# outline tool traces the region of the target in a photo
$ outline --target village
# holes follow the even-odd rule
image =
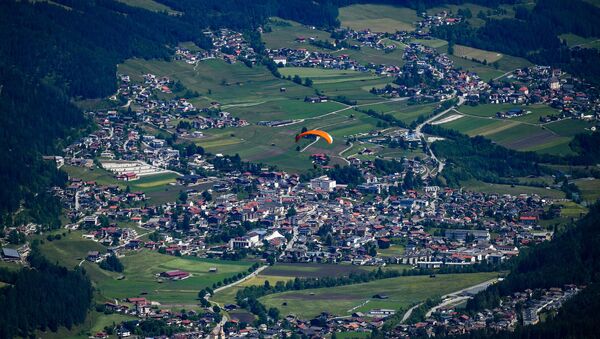
[[[96,110],[87,114],[100,128],[65,148],[63,156],[53,159],[61,166],[109,171],[120,184],[109,185],[71,175],[65,188],[53,187],[53,194],[59,198],[70,222],[64,228],[84,231],[84,238],[107,246],[107,252],[90,251],[84,260],[100,264],[110,256],[122,257],[132,252],[146,250],[168,255],[233,260],[252,258],[264,263],[322,263],[363,266],[407,265],[420,270],[475,270],[481,267],[498,267],[519,254],[521,248],[552,240],[553,230],[541,225],[541,221],[560,213],[560,206],[552,199],[535,194],[498,194],[429,185],[431,159],[393,159],[398,170],[382,173],[375,161],[353,157],[348,164],[360,173],[360,185],[342,184],[326,173],[303,181],[298,174],[266,168],[245,171],[229,168],[233,158],[219,154],[206,154],[197,147],[182,149],[176,141],[178,137],[202,138],[204,129],[248,126],[248,122],[220,109],[218,102],[200,110],[188,101],[195,93],[172,96],[185,91],[181,84],[164,77],[146,73],[142,83],[136,83],[127,75],[119,74],[120,86],[115,98],[125,103],[123,110]],[[462,96],[468,104],[491,103],[543,103],[562,110],[560,115],[540,119],[597,119],[600,108],[594,91],[575,78],[564,78],[560,70],[539,66],[516,70],[507,77],[515,81],[486,83],[474,73],[458,70],[444,53],[410,40],[431,38],[422,30],[385,35],[368,31],[343,30],[344,38],[359,42],[349,48],[395,49],[397,45],[382,43],[383,38],[404,43],[404,65],[362,65],[346,55],[287,48],[266,51],[268,57],[279,66],[352,70],[405,79],[371,92],[386,97],[409,97],[412,102],[438,102]],[[143,319],[161,319],[183,331],[174,337],[195,337],[224,332],[228,337],[276,337],[296,333],[308,336],[320,336],[336,332],[378,330],[397,311],[377,308],[342,319],[325,313],[312,320],[284,314],[281,320],[257,328],[231,318],[226,322],[208,305],[201,314],[194,311],[178,312],[160,309],[161,304],[136,295],[102,305],[102,311],[126,314]],[[392,331],[398,337],[439,333],[461,334],[484,326],[512,330],[521,317],[523,325],[537,323],[540,311],[556,308],[579,290],[571,285],[562,289],[527,291],[505,299],[501,307],[470,318],[452,306],[442,306],[421,322],[398,326]],[[178,47],[175,59],[192,64],[211,58],[255,63],[256,54],[240,33],[226,29],[204,32],[212,40],[213,50],[194,53]],[[157,203],[143,191],[131,190],[128,185],[146,176],[174,174],[180,196],[167,203]],[[374,143],[407,142],[413,149],[423,145],[420,135],[408,130],[392,136],[368,135]],[[422,27],[453,24],[461,19],[444,15],[428,16],[418,24]],[[161,272],[155,279],[175,281],[187,279],[191,273],[181,270]],[[20,250],[2,250],[6,261],[25,261],[27,247]],[[326,154],[311,154],[314,165],[330,171]],[[329,100],[325,95],[305,98],[311,104]],[[270,127],[286,124],[292,120],[259,122]],[[523,111],[498,112],[500,119],[518,115]],[[127,338],[132,330],[120,325],[118,336]],[[33,234],[35,226],[17,228],[23,234]],[[152,133],[152,130],[175,129],[172,135]],[[149,233],[152,240],[139,239]],[[95,337],[107,337],[108,333],[99,333]]]

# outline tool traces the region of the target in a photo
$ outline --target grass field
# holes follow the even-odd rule
[[[157,2],[153,0],[118,0],[118,1],[126,4],[132,7],[138,7],[143,8],[150,11],[159,12],[166,12],[171,15],[179,15],[183,13],[176,11],[165,5],[161,3]]]
[[[317,40],[327,40],[331,41],[330,33],[320,30],[311,28],[294,21],[277,18],[271,18],[272,22],[269,25],[273,31],[262,34],[262,38],[267,48],[273,49],[288,48],[304,48],[310,51],[320,51],[330,53],[332,50],[323,49],[305,42],[304,43],[295,41],[297,37],[304,37],[305,39],[314,38]]]
[[[591,48],[600,49],[600,39],[594,38],[596,37],[591,37],[587,38],[576,35],[577,34],[567,33],[569,34],[563,34],[559,35],[560,39],[565,41],[569,47],[574,47],[576,46],[584,48]]]
[[[405,7],[399,7],[383,5],[364,4],[366,5],[353,5],[340,8],[339,13],[339,19],[341,23],[341,27],[349,27],[356,30],[360,30],[369,29],[376,32],[388,32],[393,33],[398,30],[411,31],[415,30],[415,23],[418,19],[416,11]]]
[[[101,253],[106,253],[106,247],[96,242],[82,238],[82,231],[73,231],[65,236],[64,236],[59,240],[50,241],[44,240],[44,244],[40,247],[43,253],[50,262],[57,262],[65,267],[72,268],[78,265],[87,255],[87,251],[98,251]]]
[[[302,318],[310,318],[317,315],[324,310],[337,315],[348,315],[350,309],[370,301],[354,310],[363,312],[376,308],[389,308],[393,309],[406,308],[410,305],[424,300],[428,298],[439,296],[492,279],[497,276],[497,273],[476,273],[474,274],[463,274],[439,275],[433,279],[428,276],[418,276],[383,279],[367,283],[330,288],[313,289],[280,293],[265,296],[259,299],[267,307],[278,307],[283,314],[294,314]],[[390,299],[380,300],[371,298],[377,293],[387,295]]]
[[[107,298],[121,298],[137,296],[147,292],[146,297],[151,300],[160,302],[166,307],[195,306],[198,291],[226,278],[245,271],[251,266],[251,262],[233,262],[217,260],[203,259],[192,257],[179,257],[164,255],[151,251],[143,251],[127,255],[120,259],[125,266],[124,279],[118,280],[115,274],[106,272],[104,277],[96,280],[96,286],[101,294]],[[154,276],[160,272],[179,269],[191,273],[192,277],[179,281],[160,281]],[[210,267],[217,267],[218,273],[209,273]]]
[[[581,192],[581,198],[586,201],[592,203],[597,201],[600,197],[600,180],[591,178],[584,178],[580,179],[573,180]]]
[[[418,118],[419,116],[431,114],[435,108],[440,104],[436,103],[417,105],[411,105],[407,104],[407,101],[395,101],[397,102],[392,102],[373,105],[365,106],[360,109],[371,109],[376,111],[380,113],[389,114],[402,121],[409,124]]]
[[[405,251],[405,247],[401,245],[392,244],[389,248],[385,249],[381,249],[381,248],[377,250],[378,255],[383,257],[388,256],[399,256],[403,255]]]
[[[460,57],[470,59],[474,59],[478,61],[482,62],[486,61],[488,63],[492,63],[501,59],[503,56],[502,54],[495,52],[487,51],[466,46],[458,45],[454,45],[454,55]]]
[[[499,77],[506,72],[488,65],[484,65],[470,60],[453,55],[449,55],[449,58],[453,61],[456,68],[461,69],[466,71],[475,72],[482,80],[487,81]],[[447,48],[442,46],[441,51],[445,53]]]

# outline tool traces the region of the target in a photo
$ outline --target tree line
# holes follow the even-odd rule
[[[68,329],[84,322],[91,303],[93,290],[89,279],[83,269],[79,268],[72,271],[60,266],[51,263],[41,255],[37,243],[34,243],[28,259],[31,267],[21,269],[17,271],[11,271],[0,267],[0,281],[9,284],[0,290],[0,338],[26,337],[38,330],[44,331],[49,330],[55,332],[59,326],[64,326]]]

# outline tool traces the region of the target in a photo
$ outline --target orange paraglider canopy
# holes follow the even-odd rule
[[[309,130],[305,132],[298,134],[295,139],[297,143],[302,137],[303,137],[307,135],[313,135],[318,136],[323,138],[330,144],[332,144],[333,140],[332,136],[328,133],[321,130],[317,130],[315,129],[313,130]]]

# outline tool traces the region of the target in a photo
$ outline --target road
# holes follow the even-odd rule
[[[489,286],[497,282],[499,278],[495,278],[485,282],[445,295],[440,298],[444,299],[448,299],[437,305],[433,307],[426,313],[426,317],[428,317],[434,312],[438,309],[444,306],[451,304],[457,303],[471,298],[470,296],[460,295],[467,291],[470,294],[475,294],[486,289]]]
[[[428,124],[435,120],[441,116],[454,109],[455,107],[451,107],[447,109],[432,116],[419,125],[415,128],[415,132],[416,136],[424,140],[425,143],[427,143],[422,132],[421,131],[424,125]],[[435,155],[430,147],[428,147],[431,159],[438,164],[437,171],[436,173],[441,173],[445,165],[445,163],[439,160]],[[463,104],[465,100],[462,96],[458,96],[458,102],[455,106],[457,107]],[[427,175],[432,176],[433,174],[428,171]]]
[[[401,323],[404,323],[411,315],[414,310],[415,309],[420,306],[422,305],[422,303],[418,303],[420,304],[415,305],[406,311],[401,320]]]
[[[232,287],[237,285],[247,280],[256,276],[261,272],[267,268],[270,267],[266,265],[260,267],[253,272],[246,276],[234,282],[224,286],[214,289],[213,292],[216,293]]]
[[[214,328],[208,338],[212,338],[216,339],[225,338],[225,333],[224,335],[223,327],[229,319],[226,313],[223,312],[221,321]],[[265,269],[269,267],[265,265],[258,268],[253,272],[246,276],[234,282],[224,286],[218,288],[213,290],[213,294],[234,286],[240,283],[257,275]],[[222,308],[222,306],[215,302],[211,302],[217,305]],[[209,298],[206,300],[210,301]]]

